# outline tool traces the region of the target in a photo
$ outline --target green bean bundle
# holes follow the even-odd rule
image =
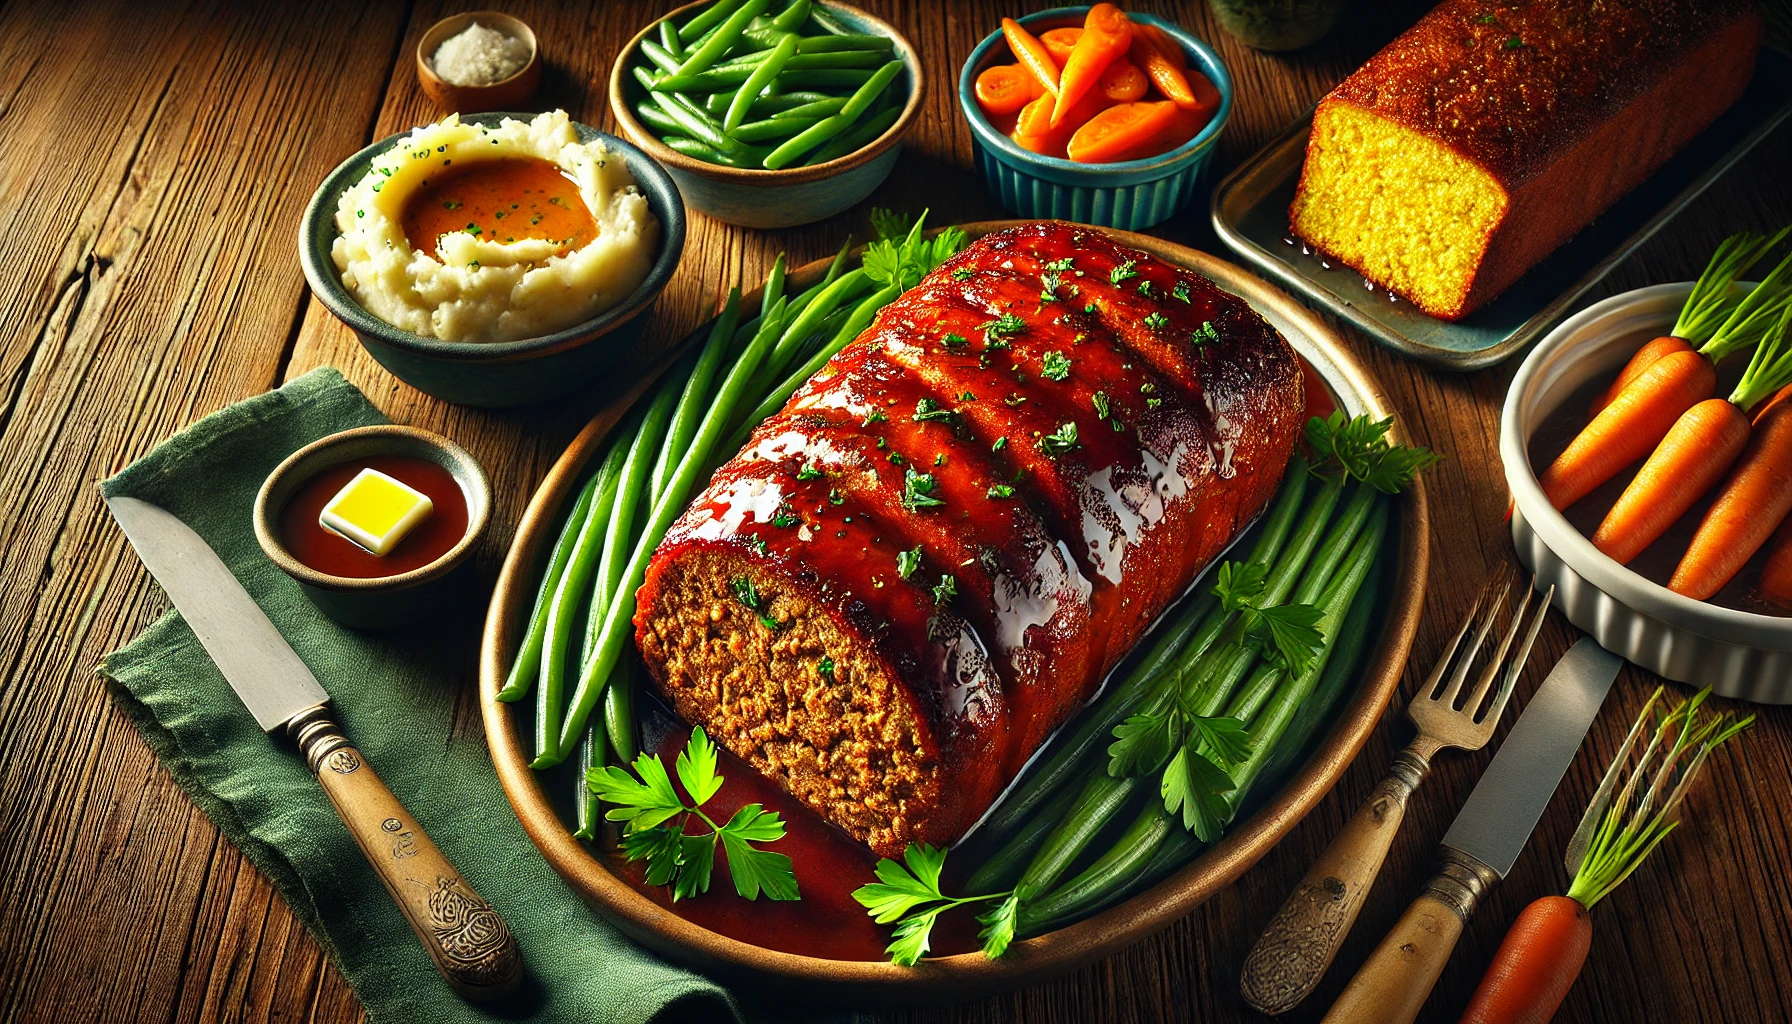
[[[641,88],[632,107],[637,118],[667,146],[694,159],[736,168],[771,170],[830,162],[858,150],[884,135],[899,119],[912,85],[889,37],[850,31],[809,0],[788,0],[774,15],[767,12],[774,0],[716,0],[679,26],[665,19],[639,45],[640,60],[628,70]]]

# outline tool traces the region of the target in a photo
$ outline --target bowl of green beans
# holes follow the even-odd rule
[[[855,8],[829,0],[697,0],[646,26],[623,48],[610,73],[610,105],[623,134],[668,170],[690,208],[732,224],[758,228],[788,227],[822,220],[862,201],[889,175],[924,97],[921,67],[915,48],[888,23]]]

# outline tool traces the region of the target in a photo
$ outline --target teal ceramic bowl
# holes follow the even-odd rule
[[[366,173],[373,159],[403,137],[397,134],[367,147],[340,164],[322,183],[306,208],[300,228],[299,251],[303,271],[313,293],[328,310],[354,330],[369,354],[393,375],[424,392],[459,405],[510,408],[564,395],[597,380],[626,353],[645,325],[648,312],[681,260],[685,239],[684,207],[675,183],[653,159],[625,141],[575,122],[581,141],[599,140],[622,156],[660,225],[660,248],[645,280],[627,300],[590,319],[542,337],[497,343],[452,342],[423,337],[388,324],[364,309],[345,287],[330,252],[339,233],[333,220],[340,196]],[[533,114],[492,112],[461,116],[464,123],[495,125],[505,118],[528,120]]]
[[[1212,119],[1192,140],[1167,153],[1146,159],[1090,165],[1037,154],[1020,146],[989,122],[974,98],[976,77],[992,64],[1013,62],[1000,29],[980,42],[961,70],[958,100],[972,130],[974,155],[990,191],[1005,208],[1022,217],[1061,219],[1126,230],[1142,230],[1165,221],[1188,206],[1233,108],[1233,83],[1228,70],[1208,44],[1179,27],[1146,13],[1129,15],[1159,27],[1182,45],[1189,66],[1204,73],[1220,94],[1220,107]],[[1017,19],[1035,35],[1058,27],[1083,25],[1089,6],[1045,10]]]
[[[902,139],[918,118],[924,96],[924,78],[918,52],[893,26],[861,10],[830,0],[816,0],[816,5],[852,32],[887,36],[906,70],[888,88],[906,90],[907,99],[896,121],[883,134],[855,152],[824,163],[773,170],[732,168],[692,158],[664,144],[636,115],[633,109],[646,93],[630,69],[641,62],[641,41],[657,31],[658,19],[649,23],[626,44],[612,65],[608,100],[622,134],[665,167],[691,209],[730,224],[753,228],[782,228],[821,221],[861,202],[890,175],[901,149]],[[665,15],[679,23],[710,1],[698,0]]]

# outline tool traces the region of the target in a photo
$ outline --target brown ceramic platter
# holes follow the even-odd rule
[[[1428,567],[1428,511],[1423,487],[1417,482],[1400,497],[1398,530],[1390,537],[1394,559],[1379,637],[1364,659],[1356,688],[1304,761],[1249,817],[1239,820],[1223,840],[1150,890],[1073,925],[1014,943],[1005,956],[991,961],[978,952],[930,958],[909,969],[875,961],[824,959],[768,949],[706,929],[653,902],[611,871],[600,857],[575,837],[528,761],[531,702],[501,703],[495,697],[538,587],[540,567],[591,459],[625,410],[620,404],[593,419],[552,467],[528,504],[496,585],[485,625],[480,664],[481,707],[494,765],[511,804],[534,844],[571,887],[623,932],[669,959],[732,981],[769,987],[802,1000],[931,1002],[985,995],[1044,981],[1111,954],[1165,928],[1245,873],[1325,796],[1362,747],[1396,691],[1421,611]],[[1101,229],[1119,241],[1202,275],[1248,302],[1277,328],[1328,385],[1340,409],[1381,418],[1393,414],[1383,390],[1330,326],[1285,293],[1249,272],[1207,254],[1145,235]],[[788,275],[793,292],[822,276],[829,261],[823,258]],[[1021,222],[987,221],[962,226],[972,238]]]

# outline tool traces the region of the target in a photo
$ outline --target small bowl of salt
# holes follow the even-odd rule
[[[523,21],[499,12],[479,11],[457,14],[437,22],[421,37],[416,56],[418,78],[425,92],[443,111],[465,113],[521,109],[538,88],[541,74],[541,56],[535,34]]]

